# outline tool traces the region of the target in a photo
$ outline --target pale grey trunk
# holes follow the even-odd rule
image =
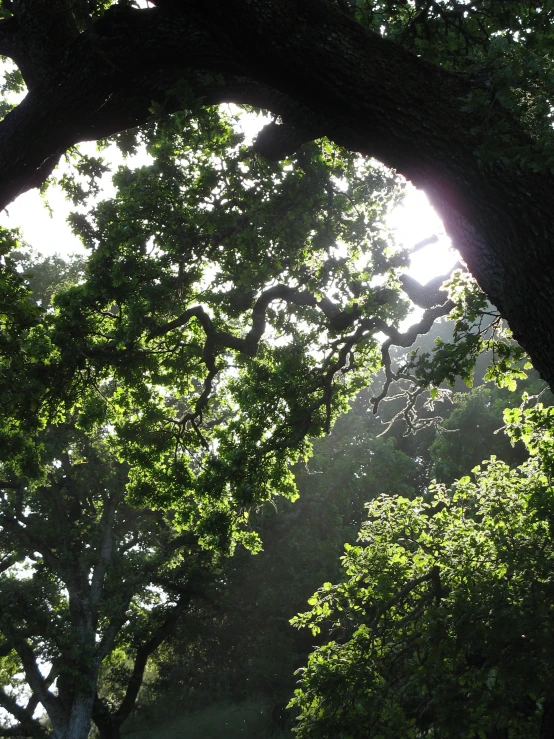
[[[54,739],[87,739],[90,732],[92,707],[94,699],[94,689],[90,690],[89,694],[77,697],[73,701],[69,710],[61,721],[57,721],[53,728],[53,733],[52,735]]]

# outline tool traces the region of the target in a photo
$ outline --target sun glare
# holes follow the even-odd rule
[[[417,189],[408,183],[408,189],[404,202],[392,211],[388,220],[388,224],[393,230],[398,243],[408,249],[412,248],[433,236],[437,238],[436,242],[416,250],[411,256],[410,265],[406,272],[423,284],[436,276],[448,273],[459,259],[459,255],[452,247],[449,239],[445,232],[443,224],[429,203],[425,193]]]

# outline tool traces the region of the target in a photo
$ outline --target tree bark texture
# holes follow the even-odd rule
[[[0,30],[0,52],[13,57],[27,75],[30,93],[0,124],[0,207],[4,207],[19,194],[44,182],[64,150],[79,141],[98,138],[147,122],[153,99],[173,111],[182,103],[167,91],[183,80],[206,104],[226,101],[256,105],[281,116],[296,145],[322,134],[348,148],[376,158],[394,168],[426,192],[458,250],[492,303],[498,308],[546,381],[554,388],[554,261],[551,257],[554,177],[515,165],[484,161],[476,154],[499,124],[519,146],[532,150],[533,144],[504,111],[493,106],[485,119],[466,105],[473,84],[462,75],[452,74],[417,57],[392,42],[366,30],[324,0],[154,0],[155,7],[143,10],[114,6],[88,32],[77,35],[69,22],[58,33],[65,42],[62,48],[33,48],[28,13],[8,20]],[[30,0],[19,0],[18,7],[31,7]]]

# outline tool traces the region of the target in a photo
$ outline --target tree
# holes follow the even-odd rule
[[[295,0],[219,0],[205,4],[188,0],[154,0],[144,9],[129,3],[7,0],[2,3],[1,52],[15,61],[30,93],[0,124],[1,200],[4,206],[25,189],[43,184],[62,153],[79,141],[101,138],[145,123],[154,112],[188,109],[194,99],[206,104],[231,101],[269,110],[283,120],[267,127],[254,148],[275,160],[294,152],[305,142],[323,135],[347,148],[376,158],[398,171],[426,191],[470,269],[489,298],[507,320],[543,377],[552,384],[554,342],[550,341],[552,264],[550,257],[552,169],[552,3],[503,2],[442,0],[438,2]]]
[[[358,546],[347,546],[343,559],[344,577],[339,585],[325,584],[311,600],[312,610],[296,617],[296,626],[309,626],[314,633],[331,628],[334,639],[312,653],[292,704],[301,710],[297,732],[300,737],[403,737],[552,737],[552,643],[550,638],[552,606],[552,438],[553,410],[539,406],[523,411],[517,408],[506,411],[505,417],[512,440],[524,440],[531,455],[528,461],[513,469],[495,458],[449,487],[435,483],[426,495],[412,500],[384,495],[368,505],[369,520],[363,525]]]
[[[174,512],[132,503],[129,477],[140,474],[141,437],[148,425],[126,436],[136,455],[125,454],[109,421],[117,422],[112,400],[119,395],[131,417],[146,410],[132,401],[133,387],[117,385],[112,376],[111,399],[94,385],[64,372],[64,363],[51,339],[57,321],[50,297],[83,277],[83,263],[65,264],[58,258],[41,261],[17,252],[4,256],[1,289],[2,392],[0,491],[0,648],[1,676],[0,705],[12,718],[0,727],[0,736],[51,736],[75,739],[88,736],[92,716],[102,739],[117,739],[120,727],[134,707],[149,657],[177,625],[179,617],[194,607],[194,599],[206,598],[208,585],[216,577],[223,548],[203,546],[193,525],[185,526]],[[13,234],[3,233],[5,251],[15,246]],[[49,725],[34,714],[40,704],[48,717]]]
[[[291,465],[307,453],[306,435],[324,432],[380,356],[374,328],[390,325],[394,336],[403,336],[395,326],[408,307],[389,286],[375,287],[364,300],[353,301],[348,286],[354,278],[369,282],[404,259],[394,248],[383,254],[379,221],[397,185],[391,176],[326,145],[312,147],[284,171],[272,164],[252,166],[250,184],[245,186],[243,152],[232,126],[214,110],[157,123],[145,135],[154,163],[117,173],[117,196],[73,217],[73,225],[93,252],[87,263],[65,266],[58,260],[39,261],[17,254],[17,235],[5,230],[0,310],[2,415],[1,424],[3,514],[1,520],[6,569],[2,581],[7,593],[1,621],[5,662],[3,704],[19,723],[3,727],[5,734],[45,735],[48,730],[32,717],[39,702],[49,716],[53,737],[77,739],[87,735],[92,717],[103,737],[115,737],[133,707],[148,658],[196,595],[196,568],[230,554],[239,542],[254,550],[260,539],[250,523],[250,511],[275,496],[295,497]],[[337,258],[334,240],[340,237],[353,248],[349,257]],[[337,173],[349,178],[348,191],[331,185]],[[354,346],[367,363],[357,366],[349,357]],[[39,666],[51,661],[53,671],[44,679]],[[304,262],[306,242],[314,246],[309,263]],[[272,330],[279,341],[261,341]],[[364,311],[369,315],[352,331]]]
[[[461,344],[481,345],[480,327],[472,335],[472,323],[485,312],[484,298],[458,275],[451,283],[451,297],[437,284],[424,291],[400,274],[408,256],[386,242],[382,220],[398,187],[392,175],[323,138],[321,134],[399,167],[438,196],[439,181],[450,230],[463,227],[468,255],[477,238],[468,231],[470,221],[487,244],[501,238],[513,246],[504,227],[491,232],[485,195],[499,179],[505,191],[514,179],[528,215],[544,212],[545,171],[533,173],[538,157],[522,155],[512,168],[486,160],[484,120],[490,118],[529,153],[546,140],[539,102],[548,65],[537,62],[536,102],[526,109],[530,133],[522,132],[520,97],[514,96],[517,116],[495,106],[486,114],[468,98],[472,87],[459,56],[453,73],[416,57],[324,2],[201,4],[160,0],[147,9],[111,3],[25,2],[3,2],[0,48],[19,65],[6,81],[11,90],[25,82],[29,95],[0,122],[1,193],[5,204],[26,188],[43,184],[62,152],[82,139],[99,138],[145,123],[139,132],[118,138],[123,151],[144,143],[153,163],[116,173],[117,196],[73,215],[72,224],[92,253],[85,268],[75,270],[77,284],[51,289],[46,279],[34,281],[44,298],[31,299],[29,278],[11,252],[16,235],[2,231],[0,425],[7,527],[43,506],[51,520],[57,512],[47,504],[53,489],[80,482],[66,464],[66,481],[57,477],[59,457],[48,456],[51,430],[68,425],[91,445],[105,441],[118,464],[125,465],[125,503],[153,514],[170,537],[182,530],[197,545],[186,564],[208,551],[223,557],[240,544],[256,549],[260,540],[251,524],[251,511],[276,495],[296,496],[291,466],[309,453],[306,437],[323,434],[382,359],[391,380],[390,346],[408,346],[438,318],[457,308]],[[55,654],[42,630],[4,631],[8,681],[22,668],[34,704],[43,702],[58,736],[85,734],[92,715],[102,731],[116,733],[124,712],[94,701],[93,690],[102,687],[99,648],[105,636],[94,612],[85,640],[95,655],[77,668],[88,679],[70,684],[75,658],[63,649],[54,666],[58,693],[46,690],[28,650]],[[284,117],[261,133],[253,149],[245,149],[229,121],[208,105],[224,100],[263,106]],[[485,32],[493,38],[524,18],[541,46],[548,39],[547,14],[529,15],[524,8],[501,16],[481,7]],[[417,27],[445,42],[434,8],[422,19],[399,15],[391,4],[368,25],[399,19],[420,54],[425,46]],[[97,158],[79,158],[75,176],[62,182],[75,201],[93,192],[104,165]],[[428,94],[425,117],[417,100],[403,110],[400,127],[389,116],[406,94],[406,75],[422,74]],[[63,628],[72,629],[72,611],[55,588],[44,620],[63,612]],[[430,114],[439,126],[422,135],[416,151],[404,143],[406,134]],[[422,320],[404,333],[398,328],[411,306],[402,293],[425,309]],[[434,385],[453,374],[452,365],[429,374],[424,361],[417,382]],[[102,522],[102,504],[89,506],[81,538],[86,551],[88,525]],[[19,720],[31,721],[19,731],[43,731],[23,713],[22,698],[10,704]],[[460,133],[449,150],[436,144],[438,130]],[[12,584],[40,615],[33,587]],[[540,263],[544,238],[532,230],[541,277],[549,273]],[[130,599],[113,618],[133,621]],[[468,34],[466,25],[456,26],[454,51]],[[24,562],[36,554],[28,542],[16,554]],[[542,291],[521,292],[539,310]],[[28,511],[11,498],[12,489],[29,498]],[[307,92],[303,70],[321,81]],[[512,193],[500,204],[514,220]],[[510,272],[504,264],[503,291],[511,292]],[[97,566],[102,570],[102,550],[90,543]],[[494,301],[497,281],[482,279]],[[527,53],[528,45],[513,42],[510,51]],[[367,148],[367,133],[375,132],[375,150]],[[367,118],[379,98],[381,114]],[[361,22],[367,7],[352,8]],[[382,352],[378,332],[389,337]],[[271,161],[287,156],[285,167]],[[107,569],[101,585],[109,590]]]
[[[106,437],[90,438],[70,423],[49,426],[42,435],[42,480],[2,480],[0,510],[1,535],[0,616],[2,683],[0,704],[19,724],[0,727],[0,735],[44,737],[50,732],[33,714],[40,703],[48,715],[53,737],[88,737],[91,713],[102,739],[117,739],[121,725],[134,707],[148,658],[175,627],[178,620],[218,572],[212,553],[202,549],[193,535],[174,525],[171,515],[131,506],[126,499],[127,465],[118,461],[109,451]]]

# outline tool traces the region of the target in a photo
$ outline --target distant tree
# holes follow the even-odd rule
[[[522,392],[540,391],[544,386],[536,381],[519,383],[518,393],[498,388],[491,383],[477,387],[468,392],[459,394],[454,397],[451,412],[441,425],[429,449],[432,461],[431,476],[441,482],[450,484],[493,455],[512,466],[523,463],[528,455],[523,443],[513,443],[503,431],[505,425],[503,415],[506,408],[520,406]],[[547,396],[543,393],[543,400],[547,401]]]
[[[41,479],[30,481],[23,478],[0,481],[1,568],[0,585],[1,681],[0,704],[19,724],[0,727],[0,736],[47,736],[46,725],[33,715],[40,704],[47,713],[54,737],[88,737],[91,713],[102,739],[117,739],[122,724],[134,708],[148,659],[174,628],[179,618],[203,592],[217,571],[213,555],[201,548],[193,535],[175,526],[170,515],[128,505],[126,491],[127,467],[110,453],[108,439],[88,437],[69,423],[48,427],[42,435]]]

